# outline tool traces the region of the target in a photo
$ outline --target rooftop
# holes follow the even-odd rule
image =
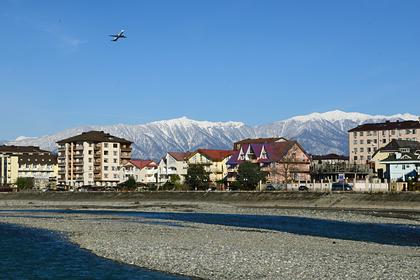
[[[388,121],[380,123],[368,123],[360,125],[355,128],[349,130],[348,132],[363,131],[370,131],[392,130],[413,129],[420,129],[420,122],[418,121],[396,121],[394,122]]]
[[[132,142],[127,140],[123,138],[116,137],[102,131],[91,131],[87,132],[84,132],[81,134],[65,139],[56,142],[59,144],[74,142],[116,142],[126,144],[131,144]]]

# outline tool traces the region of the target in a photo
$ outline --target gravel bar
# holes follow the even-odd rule
[[[385,245],[363,242],[299,235],[275,231],[173,221],[157,220],[132,217],[108,215],[38,212],[12,212],[0,212],[0,222],[10,223],[58,231],[68,236],[71,241],[96,254],[107,258],[155,270],[207,279],[420,279],[420,248],[416,247]],[[377,212],[364,213],[344,211],[337,211],[294,209],[274,209],[250,208],[205,204],[171,205],[149,205],[148,211],[169,211],[262,214],[289,215],[355,222],[392,223],[419,225],[418,215],[399,216],[390,212],[385,215],[372,215]]]

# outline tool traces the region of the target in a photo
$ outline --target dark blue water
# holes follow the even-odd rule
[[[45,230],[31,229],[23,227],[4,224],[0,224],[0,279],[93,279],[189,279],[185,277],[175,276],[127,265],[98,257],[91,253],[82,249],[66,240],[59,235]]]
[[[255,229],[265,229],[291,233],[301,235],[324,237],[338,239],[360,241],[402,246],[420,246],[420,226],[396,224],[359,223],[290,216],[256,215],[228,214],[190,213],[157,212],[117,211],[86,210],[26,210],[30,212],[78,213],[81,214],[116,215],[122,217],[136,217],[143,218],[139,222],[145,223],[144,219],[172,221],[181,221],[191,223],[197,223],[212,224]]]

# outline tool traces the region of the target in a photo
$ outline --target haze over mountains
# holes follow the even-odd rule
[[[314,113],[302,116],[298,116],[269,124],[250,126],[240,122],[220,122],[198,121],[183,117],[175,119],[152,122],[147,124],[129,125],[120,124],[105,126],[86,126],[68,129],[51,135],[36,137],[19,137],[15,140],[6,143],[10,145],[35,145],[47,150],[56,151],[56,141],[90,130],[101,130],[120,137],[133,141],[133,157],[142,158],[159,159],[168,151],[191,151],[198,148],[231,149],[233,142],[246,138],[279,136],[298,140],[309,153],[316,154],[336,153],[341,154],[348,154],[348,148],[347,131],[352,128],[363,123],[374,122],[381,122],[387,120],[417,120],[418,116],[407,114],[401,114],[389,116],[377,115],[370,115],[359,113],[348,113],[336,110],[324,113]]]

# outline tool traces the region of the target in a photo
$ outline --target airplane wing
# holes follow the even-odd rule
[[[110,41],[114,41],[114,42],[118,40],[119,37],[116,37]]]
[[[118,36],[121,38],[128,38],[124,35],[120,35],[122,36]]]
[[[108,35],[111,37],[118,37],[118,35],[114,35],[116,34],[112,35]]]

